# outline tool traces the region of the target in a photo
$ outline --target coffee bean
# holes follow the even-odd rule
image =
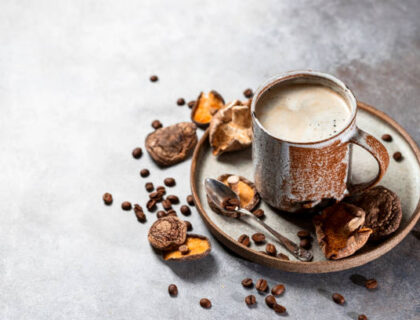
[[[168,212],[161,210],[159,210],[156,215],[158,219],[160,219],[164,217],[168,216]]]
[[[154,120],[152,123],[152,127],[156,130],[160,128],[162,128],[163,125],[162,124],[159,120]]]
[[[164,184],[169,187],[175,186],[176,182],[174,178],[169,177],[164,179]]]
[[[395,152],[393,155],[394,160],[398,162],[402,161],[403,157],[401,153],[402,152]]]
[[[172,296],[177,296],[178,294],[178,289],[176,285],[174,284],[170,284],[168,287],[168,291],[171,297]]]
[[[145,187],[148,192],[152,192],[154,190],[154,186],[153,183],[149,182],[148,181],[145,185]]]
[[[131,210],[132,206],[130,202],[126,201],[124,201],[121,205],[122,209],[126,211]]]
[[[246,98],[250,98],[253,97],[253,93],[252,89],[248,88],[249,89],[246,89],[243,93]]]
[[[181,254],[185,255],[188,254],[190,250],[189,249],[187,245],[181,245],[178,249],[181,253]]]
[[[166,190],[165,187],[161,186],[158,186],[156,189],[157,192],[164,194],[166,194]]]
[[[363,314],[362,314],[358,316],[358,320],[368,320],[367,316]]]
[[[148,177],[150,175],[150,171],[147,169],[142,169],[140,172],[140,176],[143,177]]]
[[[210,300],[206,298],[202,298],[201,300],[200,298],[200,306],[206,309],[212,308],[211,307],[212,305]]]
[[[260,209],[256,209],[258,210],[255,210],[251,213],[255,214],[253,215],[260,219],[264,218],[264,210]]]
[[[186,216],[190,215],[191,213],[190,208],[188,206],[184,205],[183,204],[180,208],[181,213]]]
[[[190,101],[188,102],[188,106],[191,110],[193,108],[195,104],[195,100]]]
[[[377,280],[373,279],[367,279],[365,283],[365,287],[370,290],[376,289],[378,285]]]
[[[262,279],[258,279],[256,283],[256,287],[257,291],[262,292],[260,293],[265,292],[268,290],[268,285],[266,280]]]
[[[152,75],[151,77],[150,75],[150,80],[151,82],[155,82],[158,81],[158,76],[156,75]]]
[[[290,260],[288,256],[282,253],[280,253],[276,256],[279,258],[283,260]]]
[[[275,286],[274,286],[271,291],[272,294],[276,296],[282,295],[283,294],[285,290],[285,286],[283,284],[279,284]]]
[[[256,297],[253,295],[247,295],[249,296],[245,297],[245,303],[249,306],[256,304]]]
[[[286,312],[286,308],[285,307],[281,305],[276,303],[273,307],[274,311],[277,313],[281,314]]]
[[[309,238],[310,236],[310,232],[306,230],[301,230],[297,232],[297,236],[300,238]]]
[[[257,244],[261,244],[265,242],[265,235],[262,233],[256,233],[252,235],[252,240]]]
[[[167,199],[173,204],[178,204],[179,202],[179,198],[175,195],[169,195],[165,198]]]
[[[244,234],[243,234],[238,238],[238,242],[247,247],[251,246],[250,245],[250,239],[248,235]]]
[[[246,278],[244,279],[243,279],[241,283],[244,287],[249,288],[251,288],[253,286],[253,282],[251,278]]]
[[[106,205],[111,205],[113,201],[113,198],[111,194],[109,193],[105,193],[103,196],[103,200]]]
[[[193,196],[192,195],[188,195],[186,199],[188,204],[191,206],[194,206],[195,205]]]
[[[136,159],[139,159],[142,155],[142,149],[139,147],[135,148],[132,152],[132,156]]]
[[[311,241],[307,238],[302,238],[300,241],[300,242],[299,246],[304,249],[310,249],[311,247]]]
[[[386,141],[387,142],[391,142],[393,140],[391,135],[389,134],[385,134],[383,135],[382,136],[382,140]]]
[[[167,211],[167,215],[170,216],[177,216],[176,211],[173,209],[171,209]]]
[[[162,203],[163,208],[167,211],[171,209],[172,207],[172,205],[170,201],[166,199],[167,200],[163,200]]]
[[[184,221],[187,226],[187,231],[191,231],[193,228],[192,229],[192,224],[188,221]]]
[[[179,106],[183,106],[185,104],[185,100],[183,98],[179,98],[177,101],[177,105]]]
[[[275,304],[277,304],[275,297],[272,295],[268,295],[267,297],[266,295],[265,301],[268,307],[273,308]]]
[[[155,191],[149,194],[149,198],[155,200],[157,202],[161,201],[163,196],[162,193],[158,192],[159,191]]]
[[[266,253],[271,256],[275,256],[277,252],[276,248],[273,244],[269,243],[266,246]]]
[[[138,221],[142,223],[146,222],[146,217],[144,213],[143,209],[140,205],[136,204],[134,206],[134,211]]]
[[[153,199],[151,199],[147,202],[146,207],[147,208],[149,212],[152,212],[156,209],[156,205],[157,201]]]
[[[344,298],[341,294],[337,293],[334,293],[332,296],[333,301],[338,304],[343,305],[345,303],[345,299]]]

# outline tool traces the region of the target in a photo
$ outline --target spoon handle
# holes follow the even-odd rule
[[[301,248],[294,242],[279,233],[269,226],[246,209],[241,208],[236,210],[243,216],[251,217],[255,220],[261,225],[268,231],[277,238],[280,243],[291,253],[298,259],[302,261],[310,261],[313,259],[313,255],[311,251]]]

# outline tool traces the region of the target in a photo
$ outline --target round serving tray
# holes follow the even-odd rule
[[[297,260],[290,254],[269,234],[257,224],[252,221],[231,219],[217,214],[211,210],[207,202],[203,182],[206,177],[216,178],[221,174],[230,173],[244,176],[252,181],[253,177],[251,149],[224,154],[218,157],[213,156],[208,141],[208,129],[203,135],[194,151],[191,169],[191,187],[195,202],[199,212],[205,223],[215,237],[227,247],[242,257],[257,263],[291,272],[308,273],[323,273],[344,270],[365,264],[381,256],[397,245],[415,225],[420,216],[420,151],[417,145],[405,130],[386,114],[366,104],[358,102],[357,125],[379,139],[385,133],[392,134],[393,142],[383,142],[390,155],[397,151],[401,152],[404,158],[400,163],[391,158],[389,167],[380,184],[396,192],[401,199],[403,214],[402,222],[397,232],[383,242],[373,244],[369,243],[350,257],[339,260],[326,260],[321,251],[315,238],[313,242],[314,261],[310,262],[301,262]],[[313,227],[309,216],[276,211],[263,202],[260,207],[265,211],[265,222],[298,243],[296,232],[304,228],[312,231],[314,239]],[[356,182],[365,181],[376,173],[377,167],[375,160],[364,150],[356,146],[353,151],[352,179]],[[277,251],[288,255],[291,260],[282,260],[278,258],[269,256],[261,252],[265,249],[264,245],[257,246],[253,242],[249,248],[236,241],[241,234],[251,235],[256,232],[263,232],[267,236],[267,241],[276,244]]]

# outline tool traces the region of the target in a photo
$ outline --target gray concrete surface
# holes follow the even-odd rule
[[[152,180],[157,183],[169,175],[179,181],[173,192],[184,198],[189,192],[189,161],[163,171],[157,169],[147,155],[137,161],[130,156],[132,148],[142,144],[153,119],[159,118],[165,125],[188,119],[189,108],[175,105],[177,97],[194,98],[200,90],[217,89],[229,100],[240,97],[246,87],[254,88],[269,76],[282,71],[300,68],[311,68],[335,74],[349,84],[361,100],[373,104],[393,117],[420,143],[420,58],[420,5],[419,1],[137,1],[34,1],[2,0],[0,4],[0,207],[0,319],[255,319],[276,317],[258,295],[258,308],[249,309],[242,303],[247,292],[239,285],[243,277],[266,278],[272,284],[280,282],[287,286],[286,295],[279,300],[288,308],[289,319],[355,319],[360,312],[372,319],[420,319],[420,272],[419,228],[388,254],[365,266],[339,273],[319,275],[299,275],[266,268],[234,256],[213,240],[213,254],[206,259],[188,264],[164,264],[150,249],[145,236],[153,218],[144,225],[137,223],[133,215],[122,211],[118,206],[122,200],[145,203],[144,181]],[[352,283],[348,278],[355,273],[378,279],[380,288],[374,293]],[[196,232],[210,235],[194,209],[190,219]],[[347,298],[346,306],[334,305],[328,296],[337,290]],[[106,208],[100,199],[106,190],[114,195],[115,204]],[[168,283],[177,283],[180,292],[178,298],[168,298]],[[200,297],[209,297],[213,303],[212,310],[202,310],[198,304]],[[141,179],[137,172],[144,167],[152,169],[150,179]],[[161,80],[153,85],[147,78],[155,72]]]

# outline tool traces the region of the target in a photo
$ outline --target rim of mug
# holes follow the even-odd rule
[[[318,71],[308,70],[295,70],[278,74],[271,77],[262,83],[257,89],[252,100],[251,107],[251,114],[253,119],[264,132],[271,137],[279,141],[286,142],[290,144],[303,146],[307,145],[311,145],[311,146],[324,143],[334,139],[341,135],[351,127],[355,119],[357,112],[357,102],[353,93],[347,85],[339,79],[332,75]],[[276,137],[267,130],[261,123],[255,113],[256,104],[263,93],[278,83],[291,79],[301,77],[305,76],[323,78],[332,82],[341,88],[347,96],[349,100],[350,106],[352,108],[349,120],[345,127],[340,131],[334,135],[325,139],[311,142],[296,142]]]

